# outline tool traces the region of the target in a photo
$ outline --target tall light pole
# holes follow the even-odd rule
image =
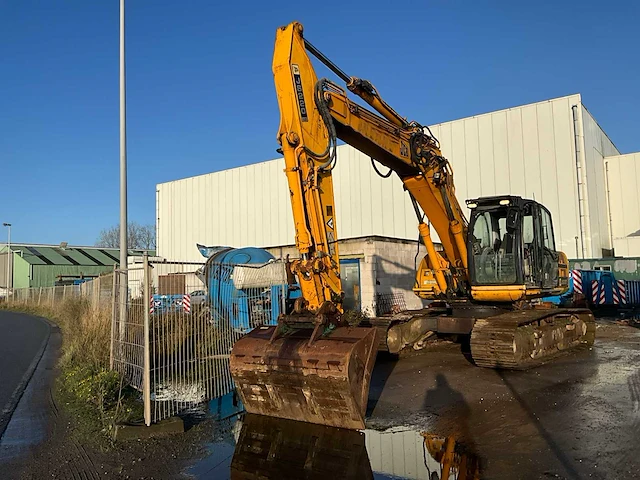
[[[128,248],[127,235],[128,231],[127,218],[127,162],[126,139],[126,93],[125,70],[125,0],[120,0],[120,77],[119,81],[120,91],[120,245],[120,273],[116,274],[120,283],[119,288],[119,340],[121,348],[126,332],[128,289],[127,260]],[[122,354],[121,350],[118,354]]]
[[[126,139],[126,96],[125,73],[125,0],[120,0],[120,269],[127,269],[127,255],[128,251],[127,234],[127,162]]]
[[[6,285],[6,300],[8,303],[9,297],[9,290],[12,283],[11,278],[11,262],[12,258],[11,251],[11,224],[6,222],[2,225],[8,228],[7,252],[7,262]]]

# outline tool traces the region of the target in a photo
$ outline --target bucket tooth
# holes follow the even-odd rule
[[[376,328],[353,327],[340,327],[310,343],[311,329],[300,329],[272,340],[275,326],[256,328],[236,342],[231,353],[230,363],[231,373],[239,395],[247,412],[263,415],[350,429],[363,429],[369,386],[379,340]]]

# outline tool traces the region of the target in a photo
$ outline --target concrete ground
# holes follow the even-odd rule
[[[374,370],[368,404],[367,429],[362,433],[277,419],[254,421],[251,416],[216,426],[208,446],[208,453],[184,472],[193,478],[310,478],[443,479],[443,446],[432,448],[438,441],[455,442],[456,462],[466,462],[466,476],[459,471],[448,478],[519,479],[637,479],[640,471],[640,329],[600,319],[595,346],[566,354],[542,366],[526,371],[499,371],[475,367],[462,344],[438,340],[419,352],[403,353],[399,360],[379,354]],[[480,470],[479,476],[468,475],[477,465]],[[424,438],[437,439],[430,447]]]
[[[640,330],[605,320],[598,323],[596,343],[593,348],[571,353],[550,363],[528,371],[496,371],[473,366],[463,354],[461,345],[444,342],[405,356],[398,361],[382,358],[378,359],[370,393],[368,427],[376,429],[404,426],[412,430],[453,436],[467,452],[478,457],[482,466],[482,478],[612,478],[638,478],[640,469]],[[369,450],[369,457],[375,470],[376,459]]]
[[[637,478],[640,466],[640,329],[600,319],[594,347],[571,353],[533,370],[504,372],[475,367],[468,359],[461,344],[438,341],[421,351],[403,354],[398,362],[382,354],[376,363],[368,403],[367,428],[359,441],[353,441],[353,433],[339,429],[321,430],[317,436],[308,424],[297,433],[314,445],[340,447],[339,456],[308,458],[308,445],[298,450],[287,448],[284,452],[293,469],[298,463],[307,474],[307,460],[325,468],[306,478],[328,478],[329,458],[344,459],[334,464],[340,467],[350,458],[366,459],[358,464],[358,476],[332,475],[336,478],[370,478],[370,472],[377,478],[441,479],[442,473],[438,458],[426,449],[423,435],[430,434],[456,439],[458,451],[481,465],[481,479],[580,479],[585,478],[614,479]],[[6,478],[138,478],[142,476],[160,478],[230,478],[232,463],[243,446],[234,444],[242,435],[238,426],[229,424],[225,433],[218,424],[211,429],[170,439],[168,444],[138,442],[126,443],[111,452],[102,452],[83,446],[69,430],[71,423],[57,408],[51,394],[51,374],[60,340],[57,334],[51,353],[46,353],[27,390],[1,445],[0,456]],[[14,463],[16,453],[26,458],[27,466],[17,463],[12,471],[6,463]],[[48,422],[40,421],[40,412],[53,411]],[[272,430],[252,438],[271,439]],[[178,472],[190,457],[191,461],[181,476]],[[251,445],[245,445],[244,452],[257,453]],[[202,443],[206,444],[211,455],[202,452]],[[168,448],[177,443],[181,443],[179,450]],[[293,453],[303,453],[302,463]],[[34,446],[40,439],[44,442],[34,451]],[[153,465],[164,465],[156,472]]]

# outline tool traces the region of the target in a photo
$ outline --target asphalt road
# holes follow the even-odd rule
[[[11,403],[12,396],[20,383],[35,357],[39,353],[43,342],[49,334],[49,326],[41,319],[29,315],[11,312],[0,311],[0,406],[3,412]]]

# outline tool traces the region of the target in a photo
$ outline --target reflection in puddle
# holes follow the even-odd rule
[[[210,455],[192,467],[188,473],[196,478],[269,479],[321,479],[326,480],[349,479],[398,478],[428,480],[456,479],[461,480],[481,478],[477,457],[465,452],[453,437],[444,437],[403,428],[383,431],[367,430],[360,432],[256,415],[246,415],[234,425],[229,425],[226,437],[210,445]]]
[[[360,432],[315,425],[255,415],[246,415],[231,464],[231,478],[322,478],[369,479],[373,477],[366,450],[364,434]]]
[[[396,428],[384,431],[365,430],[366,445],[372,469],[395,478],[440,480],[441,479],[454,479],[463,480],[480,478],[480,469],[477,457],[470,452],[465,452],[462,445],[456,442],[454,436],[445,437],[433,434],[402,428]]]

